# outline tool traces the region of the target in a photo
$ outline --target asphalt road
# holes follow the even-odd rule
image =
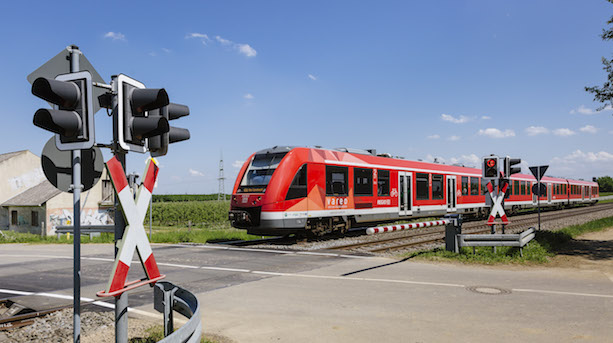
[[[162,273],[167,274],[167,279],[197,294],[202,304],[204,332],[219,334],[237,342],[446,342],[451,341],[494,342],[538,341],[543,342],[613,342],[613,276],[594,270],[530,268],[497,268],[421,263],[388,259],[290,252],[259,251],[254,249],[155,245],[154,252]],[[1,245],[0,250],[0,298],[15,296],[17,291],[72,295],[72,247],[68,245]],[[103,289],[108,279],[113,257],[112,245],[83,245],[82,297],[95,298],[95,292]],[[152,314],[152,291],[148,286],[130,293],[130,306]],[[128,280],[139,278],[144,274],[138,263],[133,263]]]

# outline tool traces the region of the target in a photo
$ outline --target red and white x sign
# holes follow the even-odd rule
[[[106,294],[122,290],[126,284],[126,279],[135,250],[137,250],[140,259],[149,280],[157,278],[161,276],[143,225],[153,188],[157,179],[159,168],[156,161],[152,158],[147,162],[143,182],[139,188],[135,200],[130,189],[122,164],[114,157],[105,164],[106,165],[119,200],[124,217],[127,223],[123,237],[117,244],[118,251],[106,290]]]
[[[491,197],[492,201],[492,208],[487,224],[491,226],[495,224],[494,220],[497,215],[501,215],[500,216],[502,220],[502,224],[507,225],[509,222],[502,205],[502,202],[505,196],[505,193],[508,187],[508,183],[505,183],[501,190],[501,192],[497,195],[495,195],[492,183],[488,181],[487,187]]]

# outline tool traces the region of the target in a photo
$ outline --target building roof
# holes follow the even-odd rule
[[[1,154],[0,155],[0,163],[1,163],[11,158],[23,153],[27,152],[29,150],[22,150],[20,151],[12,152]]]
[[[9,199],[0,205],[3,206],[40,206],[52,198],[56,196],[62,192],[56,188],[49,182],[49,181],[45,180],[37,185]]]

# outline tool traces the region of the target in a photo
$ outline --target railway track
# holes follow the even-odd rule
[[[0,316],[0,332],[17,328],[33,324],[35,319],[61,310],[66,308],[70,308],[72,306],[62,306],[44,310],[36,311],[28,309],[25,307],[18,304],[15,304],[9,301],[0,301],[0,309],[2,310]]]
[[[431,228],[426,232],[412,230],[406,231],[402,234],[394,233],[383,235],[361,242],[331,247],[332,250],[359,251],[373,253],[389,252],[424,246],[431,244],[436,244],[444,242],[444,227]],[[603,204],[594,206],[575,208],[564,211],[547,212],[541,214],[541,222],[545,223],[550,221],[557,220],[613,209],[613,204]],[[505,233],[514,233],[522,231],[532,226],[536,226],[538,214],[529,214],[527,215],[515,216],[510,219],[510,223],[505,228]],[[469,234],[486,233],[491,232],[490,226],[486,225],[484,221],[470,222],[463,224],[463,233]],[[501,225],[497,225],[499,233]]]

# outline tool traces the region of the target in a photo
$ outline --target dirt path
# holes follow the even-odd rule
[[[584,270],[595,270],[603,272],[613,281],[613,227],[602,231],[589,233],[579,236],[567,244],[551,261],[549,266],[563,268],[572,268]]]

